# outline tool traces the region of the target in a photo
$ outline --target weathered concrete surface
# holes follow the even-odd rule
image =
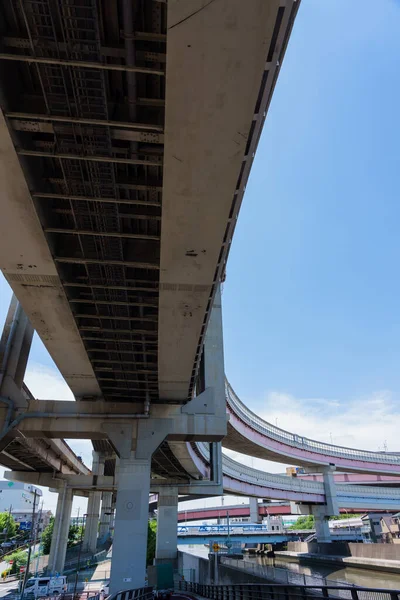
[[[361,544],[341,542],[336,542],[329,544],[319,544],[315,542],[308,543],[304,542],[288,542],[288,551],[280,551],[275,553],[278,557],[295,559],[304,562],[332,563],[339,564],[345,567],[353,566],[351,567],[363,568],[371,570],[377,569],[389,572],[400,573],[400,546],[393,544]]]
[[[280,2],[276,0],[221,0],[214,2],[170,0],[168,6],[165,145],[164,160],[163,209],[161,240],[159,321],[159,390],[161,399],[187,398],[193,367],[200,357],[196,355],[199,342],[203,337],[209,302],[223,267],[246,179],[240,172],[252,161],[252,155],[244,156],[254,116]],[[276,57],[269,67],[274,71],[277,62]],[[293,2],[287,2],[289,12]]]
[[[0,110],[0,179],[1,183],[0,198],[1,211],[0,228],[0,268],[21,304],[32,325],[37,332],[73,392],[77,396],[101,396],[100,390],[74,320],[49,248],[35,210],[34,204],[2,112]]]

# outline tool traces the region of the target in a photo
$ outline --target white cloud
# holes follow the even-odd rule
[[[400,451],[398,428],[400,416],[400,408],[389,390],[384,390],[373,393],[368,397],[352,399],[344,403],[333,399],[315,398],[298,398],[285,392],[271,391],[267,393],[263,402],[258,404],[260,408],[256,409],[248,403],[250,408],[264,420],[288,431],[316,440],[343,446],[374,451],[385,450],[393,452]],[[265,461],[226,450],[225,452],[234,459],[253,467],[276,473],[284,472],[287,465]]]
[[[73,401],[74,397],[70,389],[58,371],[53,368],[34,362],[29,362],[24,380],[31,392],[37,399],[46,400],[62,400]],[[91,465],[92,455],[92,446],[90,440],[66,440],[75,453],[82,457],[83,461],[89,466]],[[44,508],[52,510],[54,514],[57,502],[57,494],[49,492],[47,488],[41,487],[43,494]],[[74,497],[73,514],[76,514],[78,506],[82,515],[86,511],[87,499],[80,497]]]
[[[398,443],[398,424],[400,416],[400,410],[390,391],[379,391],[366,398],[352,399],[345,403],[333,399],[315,398],[299,398],[281,391],[269,391],[262,402],[258,402],[258,409],[254,410],[254,406],[249,405],[261,418],[282,428],[310,438],[340,445],[371,450],[384,450],[385,443],[389,451],[400,450]],[[39,399],[73,400],[73,394],[61,376],[55,369],[36,363],[29,363],[25,379],[26,383],[35,397]],[[244,464],[269,472],[278,473],[285,473],[285,464],[276,463],[246,456],[236,452],[224,450],[225,453]],[[89,465],[91,464],[92,446],[89,440],[67,440],[72,449]],[[55,510],[57,496],[43,487],[45,507]],[[74,498],[74,510],[80,507],[81,512],[86,510],[86,499]],[[216,499],[210,499],[211,504],[207,501],[199,501],[201,506],[215,504]],[[225,502],[233,503],[233,498]]]
[[[389,451],[399,450],[397,420],[400,416],[400,412],[393,399],[390,391],[385,390],[375,392],[368,397],[351,399],[346,402],[340,402],[329,399],[300,399],[285,393],[271,391],[267,394],[264,407],[258,412],[263,419],[273,423],[277,421],[279,427],[317,440],[344,446],[372,450],[383,450],[385,442]]]
[[[37,399],[44,400],[49,400],[53,399],[58,400],[66,400],[73,401],[74,397],[70,389],[62,377],[54,368],[48,367],[38,363],[33,362],[29,362],[24,381],[32,393]]]

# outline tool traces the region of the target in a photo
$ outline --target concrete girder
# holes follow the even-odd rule
[[[162,237],[161,244],[159,320],[159,390],[161,399],[179,398],[186,401],[192,387],[216,284],[221,278],[243,193],[260,132],[290,31],[292,17],[297,5],[291,0],[223,0],[205,3],[201,0],[189,2],[168,1],[166,101]]]
[[[0,197],[2,216],[0,220],[0,268],[21,304],[32,325],[39,335],[76,397],[87,396],[99,397],[101,393],[74,319],[43,231],[36,213],[32,199],[2,111],[0,111],[0,179],[2,183]],[[14,235],[17,230],[20,235]]]
[[[82,461],[78,460],[76,455],[64,440],[60,439],[49,439],[45,441],[53,448],[54,452],[58,452],[62,456],[64,461],[70,464],[72,472],[79,473],[86,475],[90,474],[90,470]]]
[[[8,435],[15,435],[17,430],[27,437],[69,438],[82,439],[105,439],[109,437],[108,429],[111,423],[127,425],[128,420],[132,422],[132,431],[133,438],[137,438],[138,429],[153,428],[149,436],[161,429],[165,430],[166,439],[174,441],[220,441],[226,434],[226,414],[215,417],[211,391],[207,390],[203,393],[207,401],[202,403],[202,407],[197,404],[199,396],[196,400],[196,415],[192,409],[189,402],[185,407],[177,405],[152,405],[151,416],[137,412],[138,408],[136,404],[116,403],[97,401],[82,401],[74,403],[66,401],[38,400],[31,401],[29,407],[26,411],[18,411]]]

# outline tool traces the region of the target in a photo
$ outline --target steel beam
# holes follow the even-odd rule
[[[164,76],[166,73],[162,70],[146,68],[134,66],[107,64],[95,62],[69,60],[44,57],[38,57],[22,55],[18,55],[5,53],[0,53],[0,60],[5,60],[38,64],[55,65],[70,67],[93,69],[140,73],[160,76]]]
[[[52,227],[48,227],[43,230],[47,233],[53,233],[73,235],[80,235],[100,237],[112,237],[119,238],[136,239],[140,239],[156,241],[160,240],[160,236],[154,235],[141,234],[118,232],[111,232],[97,231],[74,229],[56,228]]]
[[[81,299],[72,298],[74,299],[69,299],[70,303],[95,304],[96,305],[121,306],[141,307],[158,308],[158,305],[153,303],[139,302],[110,301],[106,300],[96,300],[80,298]]]
[[[81,313],[76,313],[73,315],[77,318],[98,319],[104,320],[102,319],[107,319],[125,321],[134,321],[145,322],[156,323],[158,318],[156,314],[154,317],[129,317],[125,316],[93,314]],[[157,307],[152,307],[155,308]]]
[[[113,285],[85,283],[71,282],[63,282],[63,286],[66,287],[89,288],[115,290],[129,291],[136,292],[134,291],[151,292],[158,293],[158,288],[152,287],[145,287],[125,286]]]
[[[124,350],[119,349],[87,348],[86,347],[87,352],[95,352],[106,353],[111,354],[109,353],[128,354],[143,354],[157,356],[159,352],[155,351],[145,351],[140,347],[136,349],[127,349],[129,350],[123,349]],[[135,360],[135,364],[140,364],[136,362]],[[146,364],[148,363],[143,363]]]
[[[100,343],[105,343],[109,342],[121,344],[121,343],[142,345],[144,343],[147,345],[156,345],[158,341],[154,340],[143,340],[142,338],[135,340],[130,339],[124,340],[120,339],[106,338],[101,337],[101,338],[93,336],[83,336],[82,339],[84,341],[96,341]]]
[[[47,152],[35,150],[17,149],[17,155],[36,157],[49,158],[64,160],[77,160],[89,162],[114,163],[120,164],[137,165],[149,166],[162,167],[162,161],[156,161],[136,159],[117,158],[109,156],[87,155],[73,154],[63,153]]]
[[[54,258],[55,262],[61,263],[76,264],[83,264],[81,265],[89,264],[110,265],[123,266],[144,269],[159,270],[160,268],[158,264],[152,263],[133,261],[118,260],[106,259],[93,259],[70,257],[62,257],[58,256]]]
[[[145,335],[156,336],[158,335],[157,331],[149,330],[127,329],[112,329],[99,327],[89,326],[84,326],[80,325],[79,328],[80,331],[87,331],[103,333],[113,333],[117,334],[121,333],[126,334],[134,334]]]
[[[130,200],[131,199],[127,200],[115,198],[108,198],[84,196],[79,196],[67,194],[58,194],[34,192],[32,194],[32,198],[47,199],[56,199],[78,201],[94,202],[99,203],[122,204],[142,206],[161,207],[161,202],[142,201],[134,199]],[[140,186],[136,189],[139,189],[143,188],[143,191],[149,189],[145,186]]]
[[[100,372],[108,371],[113,373],[134,374],[134,375],[138,374],[142,374],[142,373],[136,370],[120,369],[116,369],[112,367],[94,367],[94,371],[97,372],[102,371]],[[132,362],[121,363],[121,361],[118,361],[118,364],[128,364],[132,365]],[[151,372],[155,375],[157,374],[153,372]]]
[[[157,216],[149,214],[143,214],[127,213],[119,212],[117,216],[119,220],[128,219],[134,221],[136,220],[141,221],[161,221],[161,216]],[[72,216],[75,212],[71,209],[56,208],[52,211],[58,214],[67,214]],[[89,210],[84,213],[85,216],[94,217],[98,217],[98,213]]]
[[[68,116],[52,115],[45,114],[7,111],[4,115],[10,119],[20,119],[32,121],[61,122],[74,124],[109,127],[118,127],[124,129],[136,130],[142,132],[152,132],[163,133],[163,127],[158,125],[150,124],[134,123],[132,122],[85,118]]]

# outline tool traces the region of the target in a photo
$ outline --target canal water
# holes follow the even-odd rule
[[[282,568],[298,574],[310,576],[322,577],[331,581],[347,583],[363,587],[380,588],[386,588],[400,590],[400,574],[383,572],[378,569],[373,570],[348,567],[343,568],[340,566],[329,564],[316,564],[304,563],[300,564],[297,560],[289,557],[284,559],[282,557],[270,558],[245,554],[244,560],[250,562],[254,562],[260,566]],[[208,558],[209,549],[203,546],[195,546],[181,545],[178,549],[204,558]]]
[[[364,587],[381,588],[387,588],[400,590],[400,574],[383,572],[377,569],[372,570],[349,567],[342,568],[341,566],[329,564],[317,564],[305,563],[300,564],[297,560],[289,557],[284,559],[282,557],[268,558],[261,556],[252,556],[246,555],[245,560],[251,562],[255,562],[260,565],[270,566],[280,568],[284,568],[298,574],[313,576],[323,577],[328,580],[353,584]]]

